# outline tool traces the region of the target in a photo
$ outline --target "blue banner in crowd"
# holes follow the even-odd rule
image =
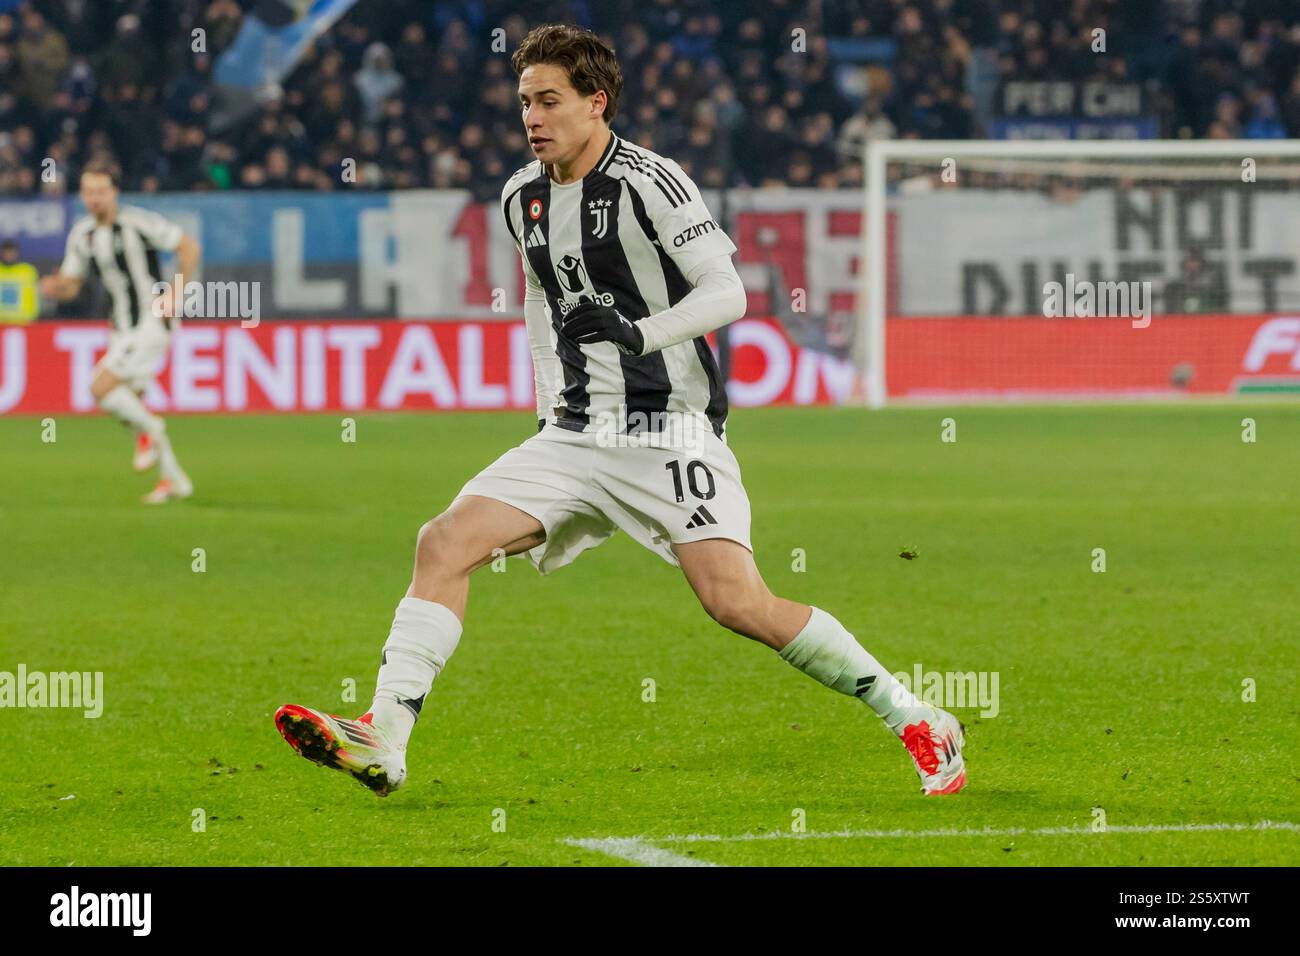
[[[262,0],[251,14],[245,16],[240,31],[232,45],[219,56],[214,65],[214,78],[217,85],[217,99],[210,123],[214,133],[229,128],[248,116],[256,108],[259,95],[276,86],[290,73],[310,44],[353,6],[358,0]]]
[[[988,132],[989,138],[1004,140],[1092,140],[1107,139],[1130,140],[1155,139],[1158,135],[1158,125],[1156,119],[1149,117],[1072,118],[1041,118],[1018,117],[991,120]]]
[[[394,194],[377,192],[350,194],[319,194],[304,192],[124,194],[121,202],[159,212],[196,234],[202,246],[204,262],[216,266],[272,262],[277,232],[283,235],[284,228],[301,238],[302,261],[309,263],[354,262],[359,256],[361,216],[365,210],[389,210]]]
[[[12,239],[18,243],[21,258],[28,261],[62,259],[66,236],[77,215],[77,201],[71,198],[44,199],[0,199],[0,239]]]
[[[120,203],[160,212],[198,240],[202,248],[201,280],[259,283],[263,313],[269,317],[307,316],[508,317],[501,307],[520,303],[518,255],[503,220],[465,191],[322,193],[282,191],[149,194],[123,193]],[[18,241],[21,259],[48,273],[60,267],[68,233],[85,209],[77,197],[0,200],[0,237]],[[163,274],[173,266],[170,255],[162,257]]]
[[[204,262],[212,266],[259,264],[273,261],[276,223],[284,224],[284,215],[293,216],[288,225],[300,237],[304,263],[353,262],[359,257],[359,230],[364,210],[387,210],[391,203],[391,193],[317,194],[298,192],[268,192],[262,193],[122,194],[121,204],[154,210],[178,222],[201,241]],[[0,200],[0,239],[16,239],[23,259],[52,265],[63,259],[66,236],[74,223],[86,211],[75,197]]]

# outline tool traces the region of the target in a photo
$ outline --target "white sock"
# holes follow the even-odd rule
[[[785,661],[821,683],[841,693],[861,698],[896,735],[922,703],[889,672],[830,614],[813,606],[810,619],[801,632],[779,654]]]
[[[160,475],[166,479],[177,479],[181,470],[167,435],[164,419],[150,412],[137,394],[124,384],[119,384],[99,400],[100,407],[127,423],[137,433],[147,433],[159,450]]]
[[[150,437],[159,449],[159,464],[160,474],[164,479],[175,480],[181,473],[181,469],[170,442],[165,430]]]
[[[99,400],[100,407],[126,423],[137,433],[147,433],[154,439],[160,434],[165,434],[165,426],[162,419],[150,412],[139,397],[126,385],[120,383]]]
[[[458,617],[446,605],[407,596],[398,603],[389,637],[385,644],[374,697],[370,710],[375,724],[383,729],[399,748],[405,748],[427,694],[456,647],[462,632],[462,625]]]

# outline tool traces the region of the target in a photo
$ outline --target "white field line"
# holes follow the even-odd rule
[[[684,856],[664,850],[637,838],[575,839],[565,840],[567,844],[607,855],[643,866],[660,867],[709,867],[719,865]]]
[[[1109,833],[1166,833],[1277,830],[1300,831],[1300,823],[1285,821],[1265,821],[1251,823],[1223,823],[1168,825],[1108,825],[1104,830],[1095,831],[1089,826],[1030,828],[1009,828],[906,830],[861,830],[817,831],[800,833],[779,831],[733,835],[695,834],[640,838],[664,843],[725,842],[784,839],[869,839],[914,838],[1038,836],[1062,836],[1069,835],[1100,836]]]
[[[701,834],[631,837],[589,838],[568,838],[566,844],[600,853],[644,866],[664,867],[721,865],[680,855],[657,847],[656,843],[725,843],[793,839],[865,839],[1038,836],[1103,836],[1110,833],[1174,833],[1262,831],[1300,831],[1300,822],[1264,820],[1252,823],[1226,823],[1163,825],[1111,825],[1097,832],[1088,826],[1031,828],[1009,828],[905,830],[854,830],[795,832],[779,831],[733,835]]]

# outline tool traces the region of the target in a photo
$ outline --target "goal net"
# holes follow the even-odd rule
[[[1169,398],[1189,395],[1300,393],[1300,143],[1293,141],[989,141],[943,142],[890,141],[868,146],[863,272],[856,360],[865,371],[865,398],[874,407],[890,401],[984,401]]]

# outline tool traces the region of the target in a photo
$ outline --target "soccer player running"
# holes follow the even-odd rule
[[[398,605],[382,655],[372,706],[360,719],[347,719],[295,704],[282,705],[274,717],[280,733],[304,758],[349,773],[381,797],[404,785],[407,743],[432,685],[457,647],[465,617],[470,573],[502,553],[526,555],[542,574],[564,566],[620,529],[682,571],[707,612],[722,626],[773,648],[783,660],[830,688],[863,701],[907,747],[927,794],[956,793],[966,785],[962,725],[952,714],[917,700],[829,612],[772,595],[758,571],[750,544],[750,508],[736,459],[727,446],[725,388],[704,335],[742,316],[746,295],[730,258],[736,247],[713,220],[693,182],[675,162],[611,133],[623,79],[615,53],[590,31],[555,24],[532,30],[513,57],[524,124],[536,160],[510,177],[502,193],[503,216],[520,251],[526,281],[525,316],[535,369],[539,431],[469,481],[447,510],[420,528],[412,582]]]
[[[111,296],[112,305],[108,351],[96,366],[90,388],[98,406],[130,427],[138,437],[133,465],[141,473],[159,464],[161,480],[142,500],[153,505],[192,495],[193,485],[174,455],[163,419],[148,410],[141,399],[170,345],[172,333],[179,324],[171,294],[155,295],[162,282],[157,251],[175,252],[181,289],[199,265],[200,245],[177,225],[155,212],[120,205],[116,171],[107,161],[93,161],[87,164],[80,177],[80,197],[89,214],[75,222],[67,239],[65,257],[58,272],[41,280],[42,297],[60,301],[76,298],[87,275],[96,274]]]

